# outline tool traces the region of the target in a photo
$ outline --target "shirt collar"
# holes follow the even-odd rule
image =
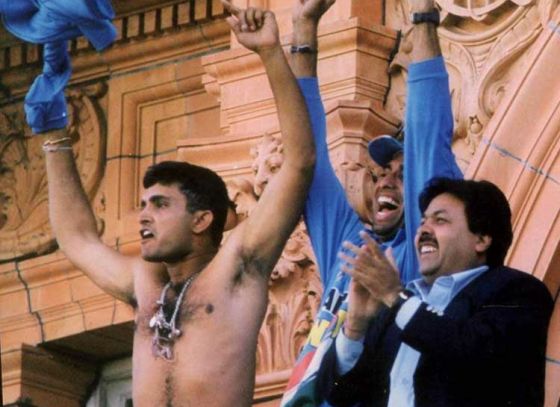
[[[441,276],[436,279],[432,285],[427,284],[422,278],[416,279],[407,284],[407,288],[413,291],[413,292],[421,297],[422,301],[430,302],[430,293],[434,291],[445,292],[447,297],[445,302],[449,303],[454,297],[458,293],[473,280],[479,275],[490,269],[486,264],[478,267],[470,269],[447,276]]]

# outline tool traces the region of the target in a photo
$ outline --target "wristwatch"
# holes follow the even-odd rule
[[[415,294],[411,291],[406,289],[402,289],[398,294],[398,296],[396,300],[391,307],[392,310],[397,311],[399,310],[404,303],[405,302]]]
[[[290,48],[290,53],[295,54],[295,53],[310,54],[315,54],[318,52],[316,48],[313,48],[311,45],[305,44],[301,45],[292,45]]]
[[[428,23],[432,23],[436,26],[438,26],[440,22],[440,14],[438,9],[435,8],[428,12],[416,12],[411,14],[411,20],[412,24]]]

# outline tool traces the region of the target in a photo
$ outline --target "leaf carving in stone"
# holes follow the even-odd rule
[[[471,19],[475,21],[482,21],[489,17],[494,11],[510,1],[514,4],[520,7],[524,7],[528,6],[534,2],[534,0],[436,0],[437,4],[446,12],[452,15]]]
[[[535,41],[541,31],[537,8],[534,4],[523,8],[512,2],[505,2],[502,7],[491,12],[489,17],[484,23],[475,21],[469,18],[455,17],[445,22],[439,30],[441,44],[450,76],[455,122],[455,134],[453,149],[460,167],[465,171],[479,144],[487,124],[500,104],[503,97],[516,82],[515,78],[527,69],[527,52]]]
[[[226,185],[228,192],[229,199],[233,202],[235,206],[234,210],[235,214],[228,213],[228,217],[226,223],[225,230],[228,231],[247,218],[257,203],[257,197],[254,192],[254,186],[250,181],[244,178],[235,178],[226,182]]]
[[[511,68],[518,62],[518,69],[523,69],[523,61],[521,58],[530,45],[535,41],[542,29],[539,23],[538,11],[535,7],[531,7],[516,24],[503,32],[493,44],[490,50],[483,70],[480,75],[480,104],[487,118],[492,116],[512,81],[514,81],[516,71]]]
[[[254,160],[252,164],[252,169],[255,177],[254,184],[254,191],[257,196],[261,196],[263,191],[273,175],[279,170],[283,162],[283,146],[279,137],[274,137],[267,133],[265,133],[261,142],[253,148],[252,148],[250,153]]]
[[[307,254],[312,251],[303,224],[301,222],[287,244],[287,249],[282,255],[271,276],[269,292],[269,303],[264,322],[259,333],[259,344],[257,350],[257,373],[262,373],[291,368],[306,340],[312,327],[313,318],[317,311],[322,293],[322,288],[315,264]]]
[[[292,274],[296,272],[297,268],[304,268],[314,263],[314,258],[308,236],[302,222],[300,222],[286,243],[284,250],[278,262],[275,266],[271,275],[269,283],[270,286],[275,286],[281,283],[281,280],[289,278]]]
[[[0,115],[0,127],[3,131],[0,146],[0,262],[43,254],[54,249],[55,244],[48,218],[47,197],[47,184],[42,147],[42,139],[31,135],[28,127],[23,125],[25,122],[21,103],[4,107]],[[92,86],[87,88],[69,91],[68,101],[71,123],[68,130],[73,142],[74,152],[77,158],[77,164],[85,190],[91,198],[100,182],[104,153],[105,130],[99,111],[88,94],[96,97],[101,89]]]

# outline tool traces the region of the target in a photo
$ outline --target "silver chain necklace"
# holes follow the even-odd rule
[[[149,322],[149,328],[155,332],[152,340],[152,354],[156,357],[160,357],[166,360],[173,360],[173,346],[176,339],[182,334],[181,330],[176,327],[177,317],[184,297],[189,287],[195,278],[199,273],[195,273],[186,280],[176,301],[174,310],[169,321],[166,320],[164,310],[166,294],[171,286],[171,282],[167,283],[162,290],[160,298],[156,303],[159,307]]]

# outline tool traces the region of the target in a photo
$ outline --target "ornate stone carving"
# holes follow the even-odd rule
[[[307,338],[312,326],[313,318],[320,303],[322,288],[314,260],[307,233],[301,221],[288,241],[280,259],[273,270],[269,283],[269,304],[263,326],[259,334],[259,346],[257,352],[257,374],[291,368]]]
[[[460,17],[469,18],[475,21],[482,21],[488,18],[490,14],[505,4],[510,2],[510,0],[487,0],[483,1],[477,0],[468,0],[465,2],[454,0],[437,0],[437,2],[445,12]],[[534,0],[511,0],[512,3],[518,6],[524,7],[530,5]]]
[[[283,161],[283,147],[279,138],[265,133],[263,137],[263,141],[251,150],[251,155],[254,159],[252,166],[253,172],[255,176],[254,185],[254,191],[257,196],[260,196],[273,175],[280,169]]]
[[[254,188],[252,182],[244,178],[234,178],[236,179],[226,181],[226,185],[230,199],[235,205],[235,214],[230,211],[228,212],[228,216],[226,221],[225,230],[228,231],[234,228],[237,224],[246,219],[249,214],[256,204],[257,202],[257,197],[254,192]]]
[[[25,124],[22,104],[5,107],[0,113],[0,131],[2,135],[0,142],[0,261],[43,254],[53,249],[55,245],[48,219],[47,198],[47,181],[45,172],[41,137],[32,137],[29,129]],[[74,142],[74,150],[83,185],[91,198],[100,180],[102,161],[104,154],[105,126],[94,100],[105,92],[103,85],[93,85],[83,88],[68,90],[68,104],[71,121],[68,131]]]
[[[528,64],[531,47],[550,19],[552,14],[558,7],[558,0],[498,0],[492,1],[470,0],[466,2],[455,0],[436,0],[442,11],[442,24],[439,29],[440,40],[450,76],[450,83],[455,120],[454,151],[461,167],[465,170],[469,164],[487,125],[506,94],[517,86],[518,79],[529,68]],[[412,45],[408,37],[411,31],[408,13],[408,4],[402,0],[389,1],[388,24],[403,29],[404,37],[400,50],[393,63],[392,86],[388,99],[388,110],[396,114],[401,113],[405,92],[405,83],[401,78],[410,60],[409,54]]]

